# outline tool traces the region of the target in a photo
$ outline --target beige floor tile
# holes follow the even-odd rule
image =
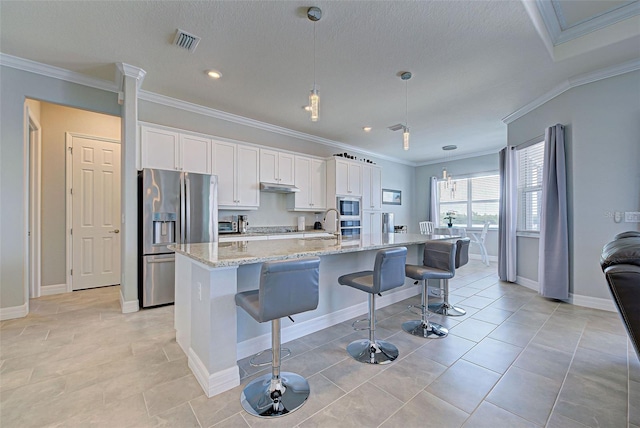
[[[488,402],[483,402],[467,420],[463,426],[463,428],[495,428],[499,427],[520,428],[534,428],[541,427],[540,425],[536,425]]]
[[[447,427],[451,428],[460,427],[468,417],[469,415],[461,410],[425,391],[421,391],[410,401],[380,425],[383,428],[406,427]]]
[[[544,346],[533,343],[525,348],[513,365],[530,372],[553,379],[563,379],[568,372],[573,356],[574,355]]]
[[[309,418],[299,424],[300,428],[321,427],[333,428],[338,427],[367,427],[376,426],[386,419],[402,406],[402,402],[391,396],[386,392],[367,382],[349,393],[343,396]]]
[[[450,366],[476,345],[477,343],[451,334],[443,338],[435,339],[427,339],[425,346],[422,347],[415,351],[415,353],[429,359],[437,362],[446,366]]]
[[[484,339],[462,357],[465,360],[499,373],[504,373],[518,356],[523,348],[493,339],[488,337]]]
[[[428,360],[421,355],[416,353],[412,353],[401,360],[394,362],[386,369],[368,381],[402,401],[407,402],[444,372],[447,367],[434,361]]]
[[[449,334],[464,338],[475,342],[479,342],[492,332],[496,327],[497,325],[474,319],[468,319],[449,329]]]
[[[464,360],[459,360],[426,388],[426,391],[444,400],[462,410],[468,413],[472,413],[493,387],[500,378],[499,374]]]
[[[166,411],[189,401],[201,395],[202,391],[201,387],[192,374],[188,375],[154,387],[143,392],[149,415],[152,416],[160,414]]]
[[[182,428],[200,428],[201,426],[188,402],[159,414],[152,418],[151,422],[153,427]]]
[[[232,416],[214,425],[217,428],[248,428],[249,426],[246,420],[242,415],[238,413],[238,414]]]
[[[522,370],[513,366],[501,379],[488,396],[487,401],[538,425],[544,425],[552,409],[561,386],[563,380],[554,380]]]

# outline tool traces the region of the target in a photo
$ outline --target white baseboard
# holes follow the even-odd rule
[[[580,306],[603,310],[613,312],[617,312],[617,309],[613,300],[604,298],[598,298],[570,293],[569,299],[570,303],[575,305]]]
[[[210,374],[207,369],[192,348],[189,348],[188,355],[188,365],[207,396],[209,398],[217,394],[219,394],[240,385],[240,379],[239,368],[236,364],[234,366],[216,373]]]
[[[574,305],[603,310],[614,312],[618,311],[612,299],[598,298],[570,293],[568,302]],[[523,277],[517,276],[516,283],[532,290],[538,293],[538,282]]]
[[[125,301],[122,292],[122,290],[120,290],[120,302],[122,310],[122,313],[131,313],[139,311],[139,301],[137,300]]]
[[[41,286],[40,296],[44,296],[53,295],[58,294],[67,293],[67,285],[68,284],[65,283],[61,284],[47,285]]]
[[[27,302],[20,306],[0,308],[0,321],[18,318],[24,317],[28,315],[28,302]]]
[[[475,260],[482,260],[482,256],[479,254],[474,254],[470,253],[469,255],[468,253],[469,258]],[[488,255],[488,260],[491,262],[498,262],[498,258],[499,257],[495,256]]]
[[[365,301],[347,308],[306,321],[299,322],[282,329],[281,338],[284,343],[348,320],[367,312],[369,303]],[[237,343],[237,358],[240,359],[253,355],[263,350],[271,347],[271,334],[269,333]],[[381,308],[414,296],[420,294],[422,287],[419,285],[410,287],[394,293],[385,295],[376,299],[376,308]]]
[[[539,289],[538,282],[520,276],[516,276],[516,283],[523,286],[536,292],[538,292]]]

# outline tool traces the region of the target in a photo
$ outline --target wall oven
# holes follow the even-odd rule
[[[348,239],[359,239],[361,232],[361,224],[360,220],[342,220],[340,223],[340,229],[342,237]]]

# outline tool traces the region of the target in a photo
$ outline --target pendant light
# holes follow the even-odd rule
[[[409,147],[410,131],[408,125],[408,85],[407,81],[413,76],[410,72],[403,72],[400,76],[403,81],[405,81],[405,124],[403,128],[403,148],[405,151],[409,151]]]
[[[456,187],[456,183],[452,181],[452,175],[447,171],[447,167],[445,166],[442,173],[442,179],[445,180],[444,187],[449,190],[451,194],[451,198],[455,198]],[[446,152],[458,149],[456,145],[447,145],[442,147],[442,150]],[[447,155],[445,157],[445,162],[449,156]]]
[[[317,7],[310,7],[307,12],[307,18],[314,23],[313,32],[313,86],[309,96],[309,110],[311,114],[311,121],[314,122],[318,121],[319,117],[319,92],[316,83],[316,27],[315,23],[321,19],[322,15],[321,9]]]

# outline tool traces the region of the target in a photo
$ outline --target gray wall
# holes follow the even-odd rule
[[[610,299],[610,294],[599,265],[599,258],[603,245],[620,232],[627,230],[640,230],[637,223],[614,223],[611,213],[615,211],[640,211],[640,72],[632,72],[571,89],[508,125],[508,144],[518,145],[542,134],[546,127],[559,123],[566,125],[565,134],[567,149],[568,197],[570,269],[570,290],[574,295]],[[518,248],[521,252],[518,262],[518,275],[529,275],[537,271],[537,242],[529,238],[519,238]],[[525,254],[528,260],[521,260]]]
[[[446,166],[448,172],[452,174],[454,177],[480,173],[497,173],[499,169],[499,155],[498,153],[458,160],[454,160],[417,167],[415,172],[416,178],[415,208],[416,228],[417,222],[428,220],[429,212],[429,205],[431,194],[429,182],[432,176],[442,176],[442,168]],[[489,230],[486,239],[485,243],[489,256],[497,256],[497,230]],[[470,246],[470,253],[479,255],[480,253],[476,245]]]
[[[26,303],[25,284],[25,275],[27,263],[26,252],[25,224],[27,220],[26,203],[27,192],[25,186],[24,113],[25,98],[32,98],[119,116],[120,112],[116,94],[43,76],[6,67],[0,65],[0,116],[3,122],[0,131],[0,307],[4,308],[21,306]]]

